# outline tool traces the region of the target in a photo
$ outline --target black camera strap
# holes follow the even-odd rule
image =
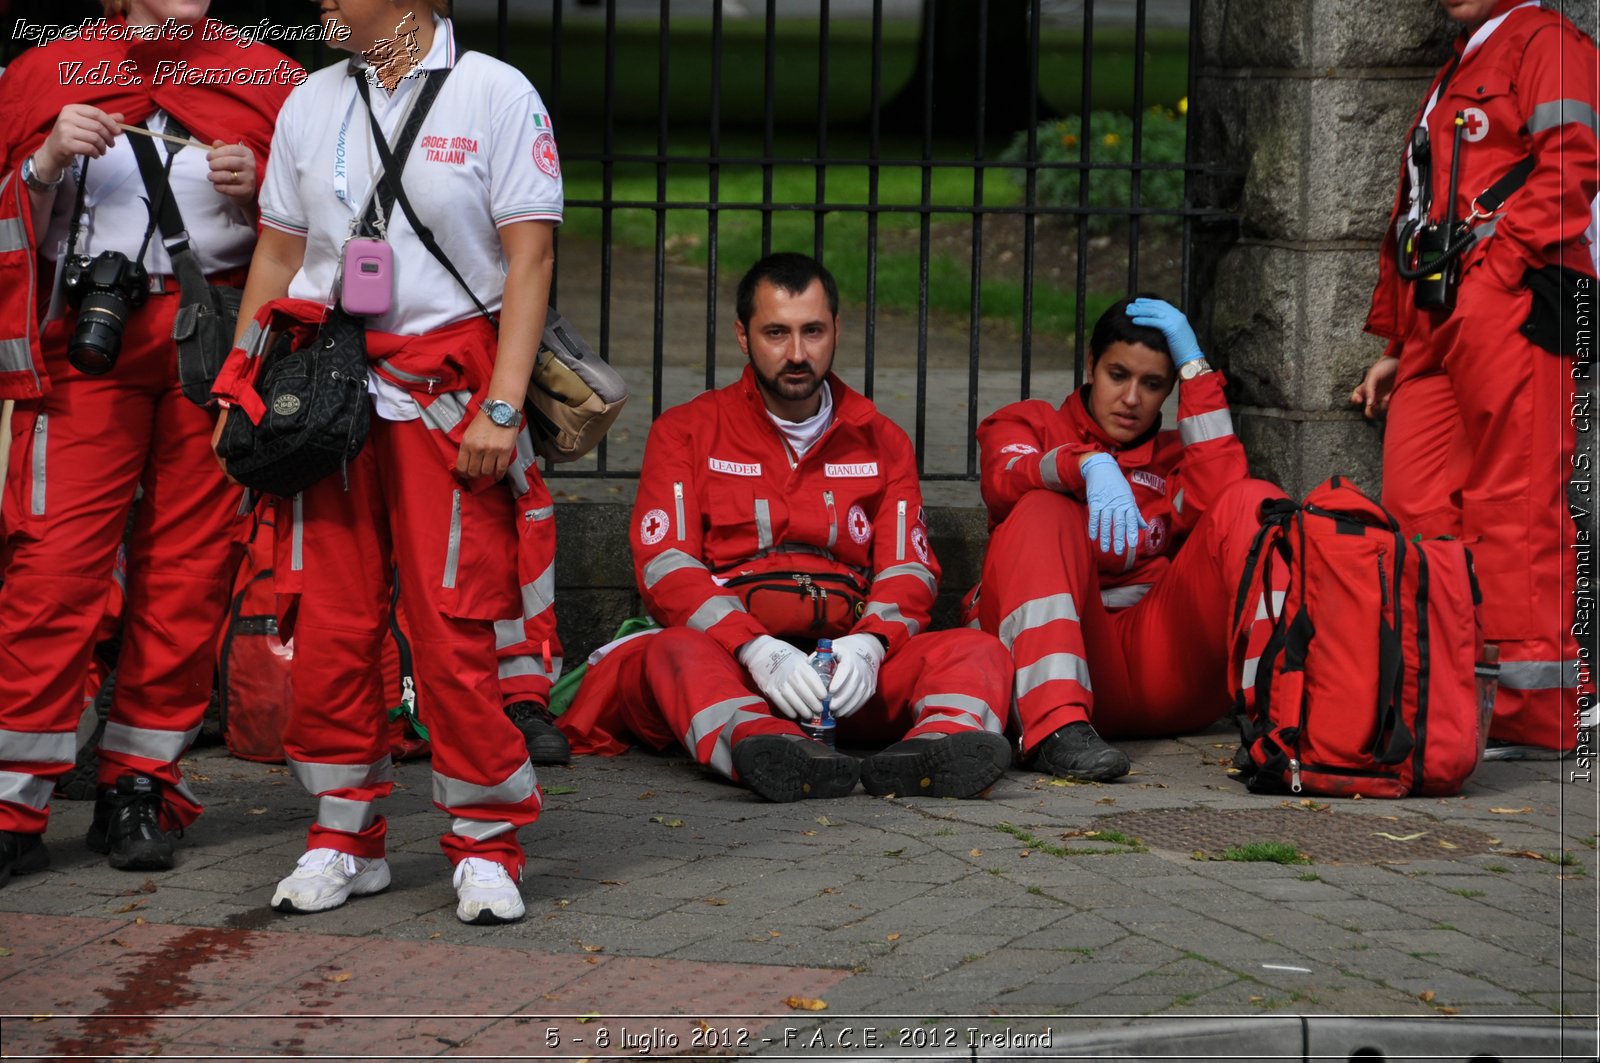
[[[357,86],[368,113],[375,142],[384,170],[375,200],[382,198],[386,217],[397,200],[416,235],[433,256],[443,265],[466,293],[480,313],[493,324],[498,325],[496,318],[478,298],[439,245],[430,228],[421,222],[406,196],[400,177],[405,159],[422,119],[452,67],[428,72],[428,78],[421,90],[405,129],[397,143],[399,158],[391,151],[371,106],[367,79],[363,76],[357,76]]]
[[[155,146],[149,138],[139,135],[130,135],[129,143],[135,155],[146,190],[150,197],[151,223],[145,234],[145,247],[158,224],[175,275],[178,279],[183,303],[197,302],[202,296],[207,282],[190,245],[187,231],[175,197],[171,192],[170,173],[175,157],[182,147],[170,149],[164,167],[158,158]],[[185,138],[189,132],[174,118],[168,117],[168,133]],[[144,250],[143,245],[138,256],[142,261]]]

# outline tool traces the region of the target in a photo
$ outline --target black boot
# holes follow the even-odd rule
[[[6,885],[13,876],[41,871],[49,867],[49,855],[40,835],[0,830],[0,887]]]
[[[840,753],[802,735],[792,734],[759,734],[743,739],[734,746],[732,760],[739,781],[767,800],[783,803],[812,798],[835,798],[847,796],[855,789],[860,773],[860,763],[856,758]]]
[[[868,794],[881,795],[969,798],[980,795],[1003,775],[1011,760],[1011,745],[1003,735],[984,731],[963,731],[945,734],[933,734],[902,740],[863,761],[861,773],[862,783]]]
[[[545,706],[535,701],[525,700],[512,703],[505,708],[506,715],[522,733],[531,762],[536,765],[564,765],[570,763],[571,755],[568,740],[556,727],[553,718]]]
[[[1044,740],[1038,748],[1036,766],[1057,776],[1088,781],[1109,781],[1127,774],[1131,765],[1127,756],[1104,741],[1087,722],[1080,721],[1065,726]]]
[[[158,786],[153,779],[142,775],[125,775],[118,778],[113,788],[101,791],[96,802],[93,821],[86,837],[86,845],[94,852],[109,854],[109,866],[123,870],[164,870],[174,867],[174,843],[171,836],[159,826],[162,801]]]

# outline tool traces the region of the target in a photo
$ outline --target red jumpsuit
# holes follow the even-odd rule
[[[1132,444],[1122,448],[1102,432],[1085,406],[1086,390],[1071,394],[1058,409],[1039,399],[1014,403],[980,424],[981,486],[992,529],[980,586],[966,615],[1000,638],[1015,662],[1014,690],[1024,756],[1062,726],[1088,719],[1106,737],[1159,736],[1197,730],[1216,720],[1229,706],[1227,673],[1235,598],[1262,501],[1283,493],[1264,481],[1250,480],[1244,451],[1234,434],[1221,374],[1212,371],[1181,385],[1177,431],[1158,431],[1159,424]],[[1118,556],[1089,539],[1080,456],[1098,450],[1114,455],[1148,524],[1134,553]],[[1267,633],[1265,624],[1252,626],[1251,639],[1264,646]]]
[[[98,780],[104,787],[123,774],[145,774],[161,783],[165,828],[187,825],[201,812],[176,763],[197,733],[210,698],[217,640],[226,614],[230,579],[239,556],[240,492],[226,483],[209,451],[213,417],[178,392],[172,327],[179,294],[153,294],[128,319],[115,368],[102,376],[85,375],[68,366],[66,345],[77,319],[72,312],[41,327],[51,288],[19,166],[42,145],[65,103],[87,103],[134,123],[165,110],[207,144],[216,138],[251,145],[262,173],[275,115],[292,85],[277,75],[246,89],[154,78],[157,63],[179,57],[195,67],[282,73],[300,68],[267,45],[240,46],[197,29],[189,42],[85,39],[57,42],[23,53],[0,80],[0,396],[17,400],[3,505],[6,569],[0,596],[0,830],[43,833],[55,778],[73,766],[86,673],[113,588],[113,570],[137,490],[143,489],[128,541],[125,627],[115,696],[99,754]],[[89,71],[103,61],[136,77],[68,79],[58,69],[72,62]],[[222,208],[218,202],[179,204],[183,212]],[[75,194],[73,177],[61,183],[57,198]],[[225,283],[243,283],[243,264]],[[89,191],[105,176],[88,171]]]
[[[1479,240],[1464,254],[1455,310],[1448,315],[1414,308],[1412,285],[1398,277],[1394,259],[1397,228],[1406,222],[1410,183],[1404,167],[1366,330],[1389,340],[1388,354],[1400,358],[1385,433],[1383,502],[1414,535],[1462,537],[1472,550],[1483,593],[1483,636],[1500,647],[1501,677],[1492,737],[1514,743],[1569,750],[1575,743],[1579,657],[1575,638],[1571,546],[1578,541],[1564,491],[1575,470],[1574,390],[1578,363],[1534,345],[1519,331],[1533,302],[1523,271],[1553,264],[1594,276],[1592,212],[1600,182],[1596,46],[1559,13],[1505,1],[1493,10],[1506,18],[1482,34],[1458,39],[1459,64],[1426,120],[1432,152],[1432,217],[1445,216],[1457,112],[1465,116],[1455,217],[1468,218],[1474,198],[1529,154],[1537,160],[1533,170],[1496,216],[1475,222]]]
[[[871,578],[865,611],[850,631],[885,638],[889,644],[874,697],[839,724],[841,735],[878,741],[968,730],[1003,731],[1011,663],[997,643],[975,631],[925,632],[940,570],[929,546],[913,450],[905,433],[830,373],[834,417],[823,435],[797,462],[764,405],[749,367],[739,381],[665,412],[651,428],[633,513],[631,541],[637,581],[645,606],[666,631],[622,643],[588,673],[574,705],[557,720],[576,753],[621,754],[630,736],[661,749],[677,741],[701,762],[732,778],[732,746],[749,735],[801,733],[794,722],[774,714],[734,655],[741,645],[768,632],[718,580],[739,573],[787,570],[786,552],[821,555]]]
[[[392,790],[385,692],[380,667],[391,602],[391,570],[401,586],[400,615],[411,644],[420,717],[431,733],[434,803],[455,818],[440,844],[453,865],[468,856],[495,860],[519,877],[525,859],[515,830],[538,819],[542,798],[522,737],[501,709],[500,665],[517,646],[554,639],[554,511],[524,425],[506,484],[486,477],[465,482],[454,473],[457,447],[489,384],[497,338],[488,322],[475,318],[416,337],[367,332],[368,356],[375,373],[409,391],[422,409],[421,419],[393,422],[374,415],[368,441],[343,478],[335,474],[279,505],[275,570],[283,628],[297,640],[292,673],[295,702],[283,738],[288,767],[319,802],[306,848],[330,848],[368,858],[384,855],[386,825],[374,802]],[[254,386],[260,360],[241,347],[225,367],[214,393],[239,405],[232,415],[260,415],[262,402]],[[302,323],[319,319],[321,306],[282,298],[262,309]]]

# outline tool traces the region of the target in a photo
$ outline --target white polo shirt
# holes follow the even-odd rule
[[[506,272],[498,227],[527,220],[561,221],[563,201],[560,167],[548,113],[533,86],[515,68],[478,52],[457,57],[450,20],[435,17],[433,46],[419,66],[426,69],[455,68],[425,118],[401,177],[409,202],[479,299],[493,312],[500,308]],[[280,113],[260,202],[261,223],[307,240],[304,262],[288,287],[291,297],[329,301],[342,248],[368,196],[374,172],[381,169],[368,117],[345,61],[311,74],[291,92]],[[418,335],[478,314],[469,296],[422,244],[396,202],[386,231],[394,252],[396,287],[391,312],[367,319],[369,328],[401,335]],[[408,76],[391,95],[367,74],[373,110],[392,148],[421,80]]]

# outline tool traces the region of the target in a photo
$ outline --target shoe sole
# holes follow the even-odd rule
[[[565,742],[558,744],[547,739],[528,742],[527,747],[530,761],[535,765],[541,766],[568,765],[571,759],[570,748]]]
[[[847,796],[854,791],[860,776],[860,762],[850,757],[816,758],[808,755],[799,741],[788,739],[749,746],[763,736],[754,736],[735,746],[734,765],[741,782],[760,796],[775,803],[789,803],[805,799],[831,799]]]
[[[525,917],[525,912],[512,917],[501,917],[489,909],[482,909],[470,919],[461,918],[459,907],[457,913],[458,920],[468,925],[486,926],[491,925],[506,925],[522,921]]]
[[[286,914],[308,915],[333,910],[342,906],[354,897],[377,895],[387,890],[391,883],[391,877],[385,863],[381,877],[381,883],[373,888],[357,887],[365,873],[352,881],[352,887],[345,897],[332,904],[314,908],[303,908],[295,906],[293,900],[287,897],[279,898],[275,896],[268,906],[273,909]]]
[[[0,888],[4,888],[14,876],[36,873],[48,869],[50,862],[48,849],[42,845],[21,855],[0,873]]]
[[[1038,758],[1035,766],[1057,777],[1079,781],[1108,782],[1126,776],[1131,769],[1131,761],[1119,751],[1113,751],[1118,755],[1089,769],[1068,769],[1055,766],[1042,756]]]
[[[1510,746],[1508,747],[1493,747],[1486,749],[1482,759],[1486,762],[1491,761],[1558,761],[1572,757],[1576,751],[1565,751],[1529,746]]]
[[[912,753],[887,756],[879,755],[867,758],[861,768],[861,782],[867,792],[875,796],[886,795],[967,798],[978,797],[1003,776],[1011,762],[1011,744],[1003,735],[990,732],[971,731],[953,733]]]
[[[108,862],[111,867],[118,870],[137,871],[169,870],[175,867],[175,854],[170,846],[163,847],[156,843],[145,843],[126,851],[110,852],[108,856]]]

